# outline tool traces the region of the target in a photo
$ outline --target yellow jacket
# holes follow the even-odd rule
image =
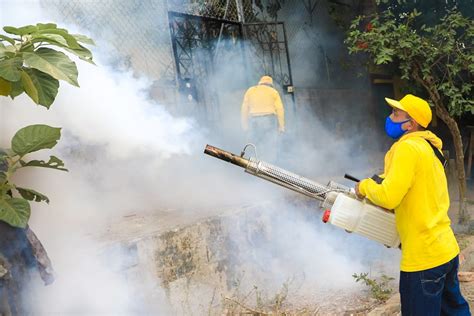
[[[241,118],[242,128],[247,131],[248,127],[248,116],[256,116],[272,114],[277,114],[279,130],[283,132],[285,128],[284,113],[284,108],[278,91],[271,87],[266,85],[257,85],[249,88],[245,94],[241,109]]]
[[[443,166],[426,140],[430,141],[435,147],[441,150],[442,142],[438,137],[429,131],[421,131],[407,134],[401,137],[386,154],[383,178],[383,183],[377,184],[373,179],[364,179],[359,186],[359,192],[376,205],[395,210],[396,224],[402,243],[401,271],[412,272],[433,268],[452,260],[459,252],[459,248],[453,232],[450,226],[450,220],[447,213],[449,206],[449,197],[446,178]]]

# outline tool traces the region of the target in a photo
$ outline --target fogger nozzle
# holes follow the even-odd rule
[[[242,157],[226,151],[210,145],[206,145],[204,152],[206,154],[225,161],[241,167],[246,169],[250,162],[248,159]]]
[[[313,181],[283,169],[268,163],[251,158],[249,159],[234,154],[210,145],[207,145],[204,151],[204,153],[239,166],[245,169],[246,172],[272,182],[297,192],[319,200],[323,202],[326,198],[327,193],[333,191],[333,188],[319,184]]]

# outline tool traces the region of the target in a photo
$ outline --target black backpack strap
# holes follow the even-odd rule
[[[370,178],[375,181],[377,184],[381,184],[382,183],[384,179],[379,176],[375,174],[376,175],[374,175]]]
[[[425,139],[429,145],[430,145],[434,152],[436,156],[440,161],[444,168],[445,168],[447,164],[447,160],[446,159],[443,155],[439,150],[439,149],[434,146],[431,142]]]

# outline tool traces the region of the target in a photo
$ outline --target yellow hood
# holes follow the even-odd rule
[[[442,149],[442,144],[443,146],[442,140],[433,133],[430,131],[421,131],[417,132],[414,132],[406,134],[401,137],[398,142],[399,142],[406,139],[414,137],[421,137],[427,140],[433,145],[440,150]]]

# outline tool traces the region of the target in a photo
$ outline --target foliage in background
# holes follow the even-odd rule
[[[390,10],[396,16],[402,16],[407,12],[412,12],[415,10],[423,14],[415,22],[415,27],[419,27],[424,24],[430,26],[437,23],[449,10],[456,10],[470,19],[474,18],[474,0],[437,0],[421,1],[391,0],[377,0],[369,4],[367,1],[359,0],[348,1],[328,0],[328,10],[335,23],[344,30],[348,30],[353,20],[357,15],[364,14],[369,14],[375,11],[381,11]]]
[[[456,10],[445,11],[445,15],[437,21],[430,20],[430,26],[418,22],[424,15],[415,9],[411,11],[402,11],[403,6],[391,5],[385,10],[373,14],[369,16],[359,16],[353,20],[345,40],[351,54],[363,52],[376,65],[387,65],[394,66],[395,71],[394,75],[399,75],[409,83],[409,88],[413,91],[420,91],[419,95],[427,99],[434,108],[436,114],[448,127],[452,136],[455,149],[459,188],[460,212],[460,221],[468,220],[465,208],[466,181],[464,163],[464,153],[460,130],[456,120],[467,114],[474,114],[473,82],[474,76],[474,20],[464,16]],[[399,13],[393,13],[392,8],[397,8]]]
[[[57,96],[59,85],[59,79],[75,86],[79,86],[77,79],[78,75],[76,64],[63,51],[69,52],[83,60],[93,64],[92,53],[82,44],[94,44],[92,40],[85,36],[77,34],[72,34],[52,23],[41,24],[18,27],[6,26],[2,29],[9,35],[0,34],[0,95],[14,99],[24,93],[37,104],[49,108]],[[20,169],[30,167],[39,167],[67,171],[64,167],[64,163],[57,157],[51,155],[48,161],[40,160],[25,160],[27,155],[40,150],[53,148],[60,139],[60,128],[39,124],[24,127],[15,133],[11,141],[11,148],[5,149],[0,149],[0,219],[15,227],[26,227],[31,213],[30,201],[50,203],[48,197],[43,194],[32,189],[20,187],[12,182],[12,176]]]
[[[394,13],[395,16],[402,16],[407,12],[411,12],[415,11],[423,13],[414,23],[416,28],[420,28],[423,24],[427,26],[431,26],[435,25],[450,11],[456,10],[466,17],[470,19],[474,18],[474,0],[431,0],[427,1],[387,0],[376,0],[375,3],[377,4],[379,11],[389,10]]]

